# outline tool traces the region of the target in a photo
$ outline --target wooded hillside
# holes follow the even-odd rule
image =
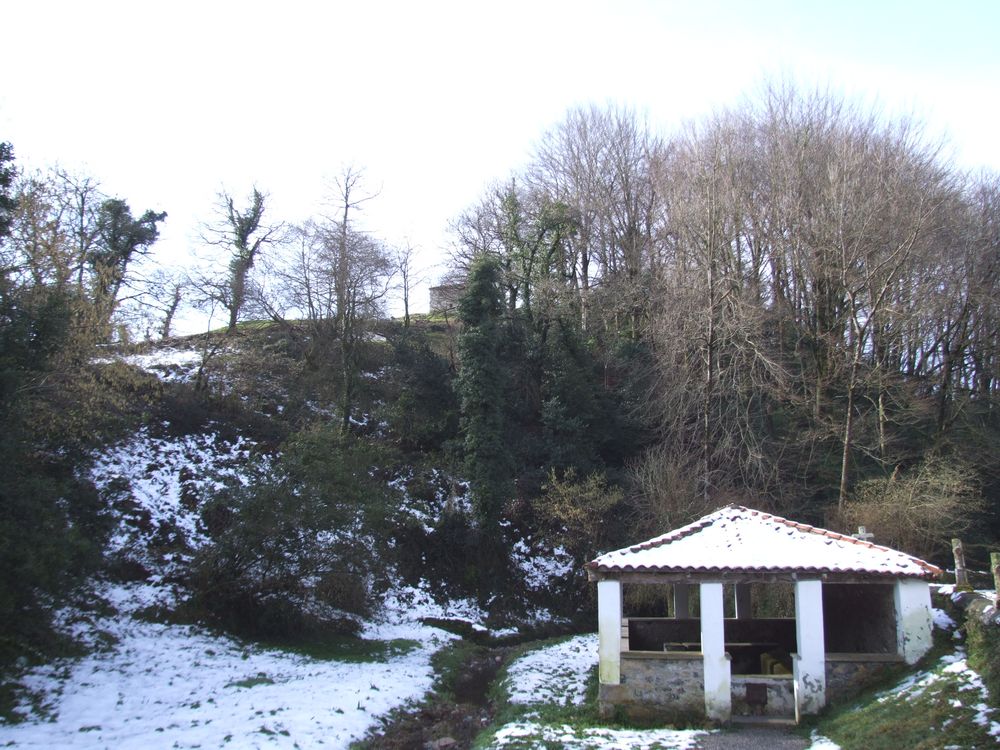
[[[0,411],[0,559],[11,574],[0,589],[0,623],[8,660],[35,648],[52,604],[83,575],[108,566],[102,545],[116,517],[84,471],[94,449],[142,426],[179,430],[210,421],[250,432],[273,460],[249,486],[227,487],[194,500],[211,538],[184,575],[204,606],[198,613],[234,629],[278,600],[293,609],[315,599],[350,612],[367,612],[380,578],[394,570],[443,579],[486,600],[496,593],[515,544],[534,538],[582,563],[597,552],[673,528],[730,501],[849,531],[864,523],[881,542],[942,561],[950,536],[963,533],[975,568],[978,546],[1000,537],[1000,459],[996,451],[1000,378],[1000,182],[997,175],[961,173],[913,121],[893,119],[832,94],[773,85],[746,102],[672,134],[654,132],[635,112],[613,106],[576,109],[540,138],[526,165],[495,183],[454,221],[449,281],[466,286],[457,310],[435,319],[410,317],[410,298],[418,277],[410,249],[396,249],[356,227],[357,207],[375,198],[356,170],[346,169],[335,186],[335,214],[291,226],[270,215],[267,193],[254,187],[245,201],[224,193],[203,241],[215,264],[187,273],[158,264],[152,252],[165,214],[150,209],[135,219],[126,201],[104,194],[92,177],[18,171],[10,144],[0,149]],[[223,314],[228,325],[199,339],[200,366],[190,383],[165,385],[110,355],[144,338],[167,337],[183,305]],[[395,514],[387,484],[424,481],[431,521],[420,525]],[[245,549],[272,549],[275,587],[262,592],[257,568],[234,565]],[[223,378],[220,366],[238,348],[242,322],[254,319],[267,331]],[[385,302],[395,292],[406,302],[402,321],[385,322]],[[234,584],[232,601],[212,596],[222,579]],[[468,479],[471,512],[452,503]],[[566,586],[585,607],[585,588],[570,575]],[[302,619],[278,607],[276,630]],[[336,587],[323,575],[352,570]]]

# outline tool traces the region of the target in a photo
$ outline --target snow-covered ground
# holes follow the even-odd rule
[[[119,520],[108,549],[143,563],[150,574],[147,584],[96,584],[95,597],[112,605],[114,611],[99,615],[67,610],[61,616],[63,627],[92,648],[90,655],[80,659],[62,659],[29,671],[23,682],[27,691],[19,712],[28,718],[20,724],[0,725],[0,746],[35,748],[345,747],[365,735],[378,718],[392,709],[421,698],[433,683],[432,654],[454,636],[420,624],[419,617],[451,614],[448,607],[435,606],[427,597],[394,595],[387,604],[381,623],[368,623],[362,635],[369,639],[409,641],[391,644],[381,661],[321,660],[298,654],[254,647],[199,627],[152,623],[135,616],[155,604],[170,609],[177,593],[163,582],[171,568],[206,541],[199,517],[204,498],[223,483],[246,483],[256,472],[267,471],[268,461],[248,439],[225,440],[213,431],[176,437],[164,424],[163,429],[143,427],[130,438],[95,453],[89,475]],[[197,351],[161,350],[126,360],[167,380],[186,380],[199,362]],[[165,556],[149,552],[166,542],[175,552]]]
[[[225,481],[247,484],[248,463],[253,460],[257,470],[265,469],[270,462],[267,456],[253,453],[255,444],[242,438],[232,441],[223,439],[215,432],[178,436],[155,436],[144,426],[129,439],[108,447],[94,455],[90,478],[112,506],[119,521],[108,547],[109,552],[129,551],[135,558],[148,562],[144,553],[153,538],[176,542],[194,549],[204,543],[205,537],[200,527],[200,506],[207,492],[221,488]],[[164,539],[172,535],[178,539]]]
[[[16,725],[0,725],[0,745],[29,748],[127,748],[176,747],[302,748],[313,747],[343,748],[364,735],[379,716],[408,701],[419,699],[432,684],[431,654],[449,638],[445,633],[413,624],[381,631],[373,626],[371,634],[415,637],[419,645],[399,648],[383,662],[347,662],[320,660],[296,654],[252,647],[197,627],[153,624],[125,616],[96,618],[77,627],[111,636],[112,645],[80,660],[60,660],[31,671],[24,684],[41,699],[45,714]],[[123,611],[136,611],[163,592],[156,586],[111,586],[100,592]]]
[[[973,721],[982,727],[1000,743],[1000,723],[996,719],[998,711],[989,705],[990,698],[986,687],[978,673],[968,665],[966,653],[963,646],[957,645],[954,652],[943,657],[934,667],[911,675],[897,685],[876,697],[879,702],[896,701],[910,702],[930,691],[936,692],[955,687],[960,697],[952,699],[951,706],[954,711],[953,721],[960,713],[969,713]]]
[[[93,361],[98,364],[108,363],[115,359],[137,367],[157,377],[165,382],[188,382],[193,379],[203,360],[204,353],[196,349],[163,346],[142,354],[114,355],[113,359],[109,357],[99,357]]]
[[[527,721],[507,724],[497,733],[491,748],[560,747],[566,750],[650,750],[694,750],[699,747],[698,739],[708,733],[698,730],[677,730],[659,729],[639,730],[600,728],[595,727],[576,729],[568,725],[553,726]]]
[[[554,703],[568,705],[580,705],[584,701],[588,679],[595,669],[598,644],[597,634],[579,635],[554,645],[532,651],[519,659],[509,667],[506,685],[511,703],[522,704]]]

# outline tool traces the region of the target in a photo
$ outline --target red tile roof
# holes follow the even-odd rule
[[[730,505],[705,516],[690,524],[645,542],[605,554],[587,564],[588,570],[605,573],[648,572],[659,573],[760,573],[851,574],[896,577],[936,578],[943,572],[934,565],[899,551],[842,534],[741,506]]]

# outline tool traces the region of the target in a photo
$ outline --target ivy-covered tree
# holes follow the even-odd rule
[[[12,144],[5,142],[0,142],[0,244],[5,236],[9,234],[13,219],[12,215],[16,205],[14,194],[14,181],[16,174],[16,170],[14,166],[14,157]]]
[[[233,197],[227,192],[220,193],[216,209],[217,220],[206,229],[203,239],[207,244],[223,248],[229,253],[225,274],[217,274],[196,281],[206,304],[220,304],[228,313],[227,331],[231,333],[236,329],[248,297],[251,271],[265,247],[279,242],[285,230],[284,224],[267,224],[264,219],[267,195],[254,186],[245,209],[238,207]]]
[[[133,218],[130,207],[124,200],[113,198],[103,202],[98,212],[97,223],[99,237],[96,247],[90,254],[88,259],[94,270],[94,306],[98,326],[104,329],[108,326],[115,311],[128,266],[135,256],[146,252],[159,236],[158,224],[166,218],[166,212],[146,211],[140,218]]]
[[[514,462],[508,434],[507,398],[510,379],[507,364],[501,358],[505,333],[504,308],[499,266],[495,258],[483,255],[472,264],[467,290],[459,304],[459,314],[463,329],[459,341],[460,369],[457,386],[461,402],[461,425],[467,475],[471,483],[474,506],[479,520],[485,529],[495,528],[500,520],[504,505],[513,495]]]

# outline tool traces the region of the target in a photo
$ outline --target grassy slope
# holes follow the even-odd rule
[[[1000,737],[990,735],[993,718],[998,697],[989,695],[980,678],[966,667],[966,647],[950,633],[935,629],[935,646],[914,672],[898,682],[865,693],[856,702],[835,707],[817,722],[816,729],[846,750],[861,748],[865,750],[932,750],[986,748],[1000,746]],[[975,663],[982,650],[973,644],[971,661]]]

